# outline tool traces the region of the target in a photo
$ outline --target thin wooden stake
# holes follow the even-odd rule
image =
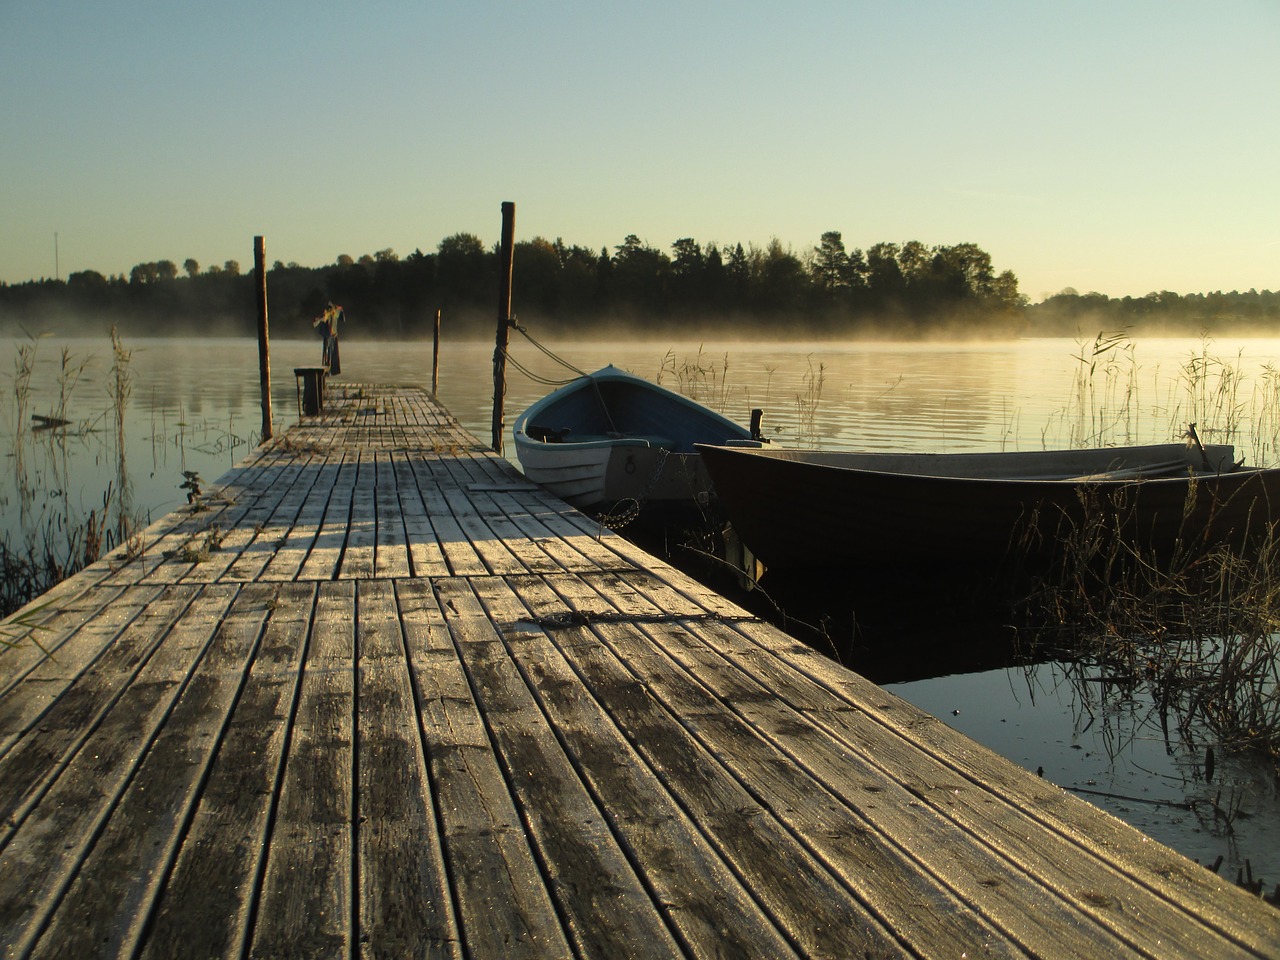
[[[508,345],[511,313],[515,203],[503,201],[502,208],[503,221],[500,254],[500,296],[495,350],[493,360],[494,389],[492,427],[492,449],[501,455],[503,451],[505,381],[506,354]]]
[[[438,393],[439,362],[440,331],[441,325],[441,310],[437,309],[435,313],[434,322],[433,347],[433,356],[431,386],[431,392],[434,397]]]
[[[257,296],[257,320],[261,391],[262,425],[261,437],[263,442],[273,438],[272,421],[271,392],[267,296],[264,237],[256,236],[254,240],[254,255]]]

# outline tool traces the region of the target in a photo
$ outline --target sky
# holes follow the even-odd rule
[[[390,248],[402,257],[464,231],[494,245],[500,237],[502,201],[514,202],[516,235],[613,250],[630,234],[668,253],[675,240],[763,247],[775,239],[802,257],[835,229],[849,250],[882,242],[977,243],[1034,303],[1067,287],[1114,296],[1280,288],[1280,0],[899,0],[491,2],[487,0],[283,0],[180,4],[157,0],[0,0],[0,282],[15,283],[90,269],[112,276],[147,261],[253,264],[253,237],[263,235],[268,259],[317,266]]]

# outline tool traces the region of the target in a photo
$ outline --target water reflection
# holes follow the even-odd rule
[[[1245,758],[1217,759],[1212,780],[1206,779],[1205,754],[1167,736],[1161,709],[1144,689],[1116,682],[1092,664],[1048,662],[886,685],[892,691],[1011,760],[1069,790],[1209,867],[1222,858],[1220,874],[1232,880],[1246,872],[1275,884],[1280,878],[1280,794],[1274,774]]]

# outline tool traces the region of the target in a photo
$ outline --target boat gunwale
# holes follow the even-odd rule
[[[540,414],[554,407],[556,403],[602,382],[621,383],[659,398],[677,408],[685,410],[711,421],[741,439],[749,438],[749,430],[716,410],[650,380],[610,364],[603,368],[577,378],[535,401],[515,418],[513,433],[518,446],[522,444],[536,447],[545,444],[560,447],[578,446],[592,448],[619,445],[629,445],[641,447],[665,447],[675,452],[678,445],[674,440],[649,434],[635,434],[620,431],[617,437],[603,437],[593,433],[590,440],[571,440],[541,441],[528,433],[528,427]],[[695,450],[691,450],[683,451],[692,454]]]
[[[1183,462],[1188,471],[1175,475],[1158,475],[1106,476],[1106,470],[1085,474],[1057,476],[999,476],[975,473],[968,475],[922,472],[900,469],[876,469],[870,466],[850,465],[811,458],[811,454],[892,459],[918,459],[928,462],[945,458],[945,462],[957,463],[954,458],[969,458],[977,462],[984,459],[1011,456],[1030,458],[1042,453],[1046,455],[1092,452],[1070,450],[1001,452],[981,451],[954,453],[908,452],[818,451],[773,447],[738,447],[726,444],[695,444],[699,454],[708,448],[719,452],[738,453],[775,463],[790,464],[809,470],[874,477],[962,484],[1015,484],[1097,486],[1109,487],[1132,484],[1184,484],[1189,480],[1204,481],[1227,477],[1263,475],[1280,471],[1280,467],[1269,468],[1234,465],[1232,470],[1197,470],[1192,463],[1172,460],[1150,465],[1149,469],[1170,469]],[[1106,450],[1126,451],[1165,449],[1179,445],[1165,444],[1111,448]],[[1145,467],[1123,467],[1123,471],[1141,471]]]

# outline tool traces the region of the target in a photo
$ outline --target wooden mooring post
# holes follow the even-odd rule
[[[267,296],[264,236],[255,236],[254,242],[255,282],[257,294],[257,321],[260,375],[262,419],[261,437],[264,442],[273,438],[272,419]]]
[[[434,319],[433,344],[433,356],[431,386],[431,392],[434,397],[438,392],[439,362],[440,331],[441,325],[441,309],[436,309]]]
[[[492,423],[492,449],[501,456],[503,452],[505,379],[506,355],[509,339],[511,313],[515,203],[503,201],[502,208],[503,221],[500,254],[500,295],[495,350],[493,360],[494,386]]]

